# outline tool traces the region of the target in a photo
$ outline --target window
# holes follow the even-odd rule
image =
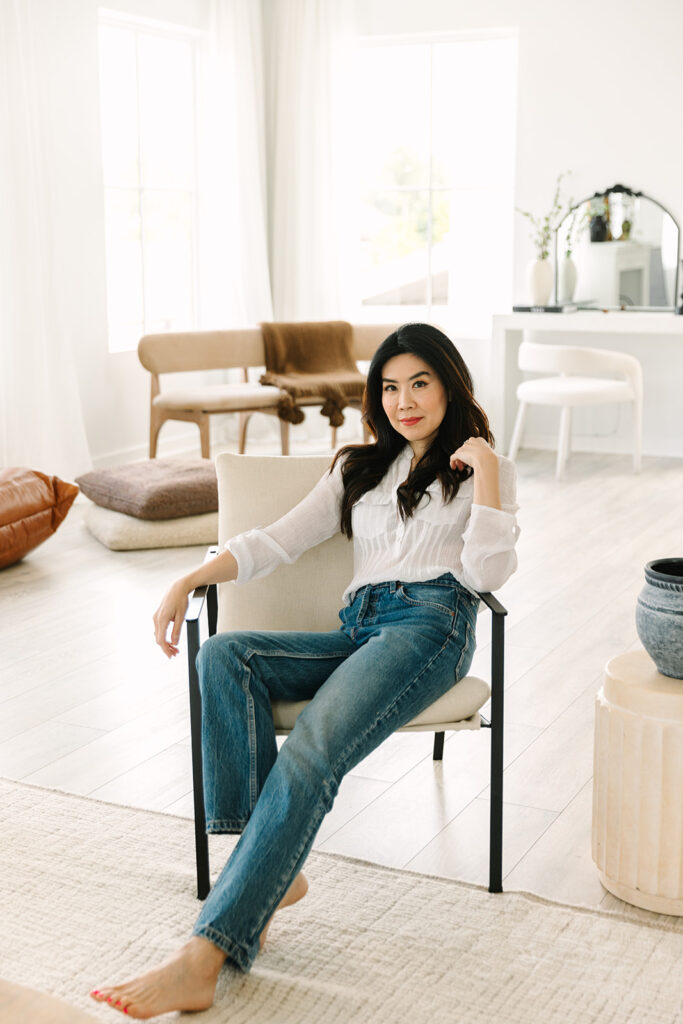
[[[366,42],[356,53],[356,139],[359,246],[356,290],[364,319],[431,319],[472,338],[490,334],[490,315],[511,305],[514,144],[516,105],[516,38],[505,35],[495,38],[446,39],[429,42]]]
[[[134,349],[142,333],[193,328],[198,320],[197,227],[197,85],[200,38],[198,33],[100,11],[99,33],[101,109],[106,245],[108,329],[110,352]]]

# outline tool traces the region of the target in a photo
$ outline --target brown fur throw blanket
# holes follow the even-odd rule
[[[343,408],[352,400],[360,400],[365,386],[365,377],[357,368],[352,351],[352,329],[349,323],[342,321],[325,322],[277,323],[262,323],[266,362],[266,373],[261,376],[260,383],[278,386],[284,393],[278,407],[278,414],[281,419],[294,424],[303,422],[304,412],[297,403],[298,399],[320,397],[322,404],[321,414],[329,418],[330,426],[337,427],[344,423]]]

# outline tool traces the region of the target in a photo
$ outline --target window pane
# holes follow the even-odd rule
[[[194,176],[193,72],[192,49],[189,43],[141,33],[139,37],[139,79],[143,184],[152,187],[191,187]]]
[[[433,141],[432,148],[434,166],[447,182],[457,188],[494,187],[501,181],[500,162],[506,162],[513,145],[516,96],[514,89],[515,52],[508,39],[499,39],[433,45],[432,50]]]
[[[434,191],[432,195],[432,233],[431,266],[432,288],[431,301],[433,305],[447,305],[449,300],[449,270],[452,260],[452,242],[450,233],[451,191]]]
[[[426,302],[427,258],[427,244],[429,233],[429,192],[425,190],[407,191],[384,190],[368,193],[362,208],[361,277],[361,295],[363,304],[420,304]]]
[[[142,260],[140,221],[137,190],[113,189],[105,192],[106,261],[107,271],[107,300],[110,350],[115,351],[135,346],[143,331]]]
[[[363,305],[415,305],[414,312],[430,318],[432,306],[449,308],[445,317],[452,329],[472,338],[489,334],[491,312],[507,308],[511,300],[511,257],[517,45],[511,34],[503,38],[364,47],[359,55],[355,110],[358,129],[359,218],[361,223],[360,298]]]
[[[138,180],[138,136],[135,37],[131,31],[101,25],[99,32],[101,114],[103,163],[105,184],[114,186],[135,185]]]
[[[189,193],[144,191],[143,196],[145,311],[146,331],[190,328],[193,323],[193,256],[192,197]]]
[[[356,104],[362,115],[358,118],[357,151],[362,162],[362,179],[376,187],[408,184],[423,187],[428,184],[429,160],[429,46],[420,44],[395,47],[360,48],[357,52],[357,89]]]

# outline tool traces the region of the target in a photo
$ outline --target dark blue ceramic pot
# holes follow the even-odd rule
[[[636,612],[636,625],[639,637],[643,645],[652,658],[659,672],[670,677],[683,680],[683,557],[650,561],[645,567],[645,584],[638,597]]]

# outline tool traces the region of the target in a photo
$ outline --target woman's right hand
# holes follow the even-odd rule
[[[158,608],[154,614],[155,640],[169,659],[179,653],[178,645],[182,626],[188,606],[190,589],[182,579],[175,582],[164,595]],[[166,638],[170,623],[174,623],[169,640]]]

